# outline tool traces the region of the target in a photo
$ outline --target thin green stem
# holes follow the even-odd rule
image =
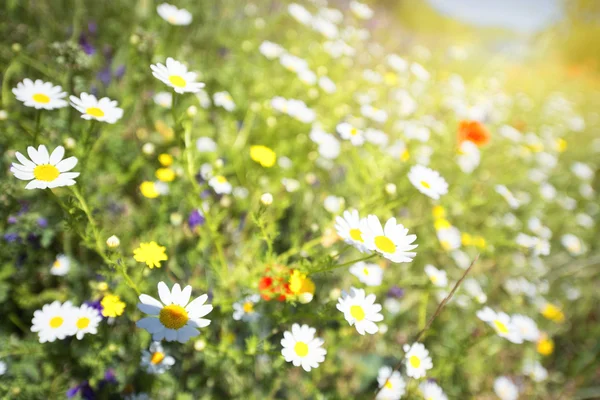
[[[37,109],[36,113],[35,126],[34,131],[34,135],[33,139],[34,145],[38,145],[38,136],[40,132],[42,111]]]
[[[349,266],[354,264],[358,262],[365,261],[375,258],[378,255],[375,253],[373,253],[369,255],[361,258],[349,261],[345,263],[335,265],[327,267],[326,268],[315,271],[309,272],[312,274],[331,271],[332,270]]]

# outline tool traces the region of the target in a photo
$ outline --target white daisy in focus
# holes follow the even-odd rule
[[[172,93],[166,92],[157,92],[153,97],[153,101],[158,105],[165,108],[169,109],[172,107],[172,103],[173,97]]]
[[[169,57],[166,61],[166,65],[159,63],[151,65],[151,68],[153,76],[160,80],[168,86],[174,89],[175,92],[181,94],[188,92],[195,93],[199,92],[205,85],[204,83],[196,81],[198,74],[194,72],[189,72],[187,67],[184,64]]]
[[[441,387],[434,382],[430,381],[424,381],[419,385],[419,389],[425,400],[448,400],[448,398],[443,391]]]
[[[225,91],[220,91],[222,92],[216,92],[213,96],[214,105],[222,107],[228,111],[230,112],[234,110],[236,107],[235,103],[234,103],[233,99],[229,93]]]
[[[435,200],[439,199],[440,197],[448,192],[448,184],[438,172],[421,165],[414,165],[408,173],[408,177],[411,183],[422,193]]]
[[[233,304],[233,320],[242,320],[247,322],[256,320],[260,315],[254,308],[255,304],[257,304],[260,300],[260,295],[255,294],[246,297],[240,301]]]
[[[79,97],[73,95],[69,97],[71,106],[73,107],[82,113],[81,118],[88,120],[95,120],[112,124],[116,123],[123,115],[123,109],[117,107],[118,103],[116,100],[112,100],[107,97],[102,98],[98,100],[94,95],[82,92]]]
[[[158,341],[163,339],[185,343],[192,337],[196,336],[200,333],[198,329],[208,326],[211,321],[203,317],[212,311],[213,306],[205,304],[208,298],[207,294],[202,295],[190,302],[192,287],[188,285],[182,290],[179,284],[174,284],[171,291],[164,282],[159,282],[158,287],[159,296],[161,301],[145,294],[139,296],[140,302],[137,306],[139,310],[151,316],[143,318],[136,323],[137,327],[145,329],[152,334],[153,340]]]
[[[20,163],[13,163],[10,169],[17,179],[30,181],[25,187],[25,189],[43,189],[74,185],[76,183],[74,179],[79,176],[79,172],[68,172],[76,166],[77,162],[76,156],[63,159],[65,150],[63,146],[58,146],[50,155],[45,145],[40,145],[37,150],[31,146],[26,149],[31,161],[19,152],[14,153]]]
[[[407,375],[415,379],[419,379],[426,376],[426,371],[433,367],[433,363],[428,351],[422,343],[415,343],[411,345],[405,344],[403,348],[405,352],[405,362]]]
[[[501,400],[517,400],[519,393],[517,386],[507,377],[502,376],[495,379],[493,387],[496,394]]]
[[[571,255],[575,256],[580,255],[586,251],[580,239],[576,236],[572,234],[566,234],[561,237],[561,243],[568,251]]]
[[[69,272],[70,268],[71,261],[68,256],[63,254],[59,254],[53,263],[50,272],[53,275],[60,276],[64,276]]]
[[[75,333],[77,339],[81,340],[85,334],[89,333],[92,334],[97,334],[97,328],[102,319],[102,318],[97,309],[91,307],[83,303],[79,308],[74,308],[74,322],[76,330]]]
[[[439,270],[434,266],[429,264],[424,268],[426,274],[429,278],[433,285],[440,287],[446,287],[448,283],[447,275],[445,271]]]
[[[31,331],[38,333],[40,343],[53,342],[57,339],[62,340],[68,336],[72,336],[75,332],[75,314],[77,309],[68,301],[62,304],[58,301],[54,301],[53,303],[44,305],[41,310],[36,310],[33,317]]]
[[[505,338],[513,343],[519,344],[523,342],[521,335],[517,328],[512,322],[510,316],[503,312],[497,312],[486,306],[485,308],[477,312],[476,314],[479,319],[487,323],[494,329],[499,336]]]
[[[405,394],[406,384],[399,371],[393,371],[391,367],[387,366],[383,366],[379,369],[377,379],[379,391],[376,398],[378,400],[398,400]]]
[[[15,95],[16,99],[24,103],[25,106],[30,107],[49,110],[66,107],[69,104],[63,99],[68,95],[63,90],[61,86],[55,85],[49,82],[45,82],[39,79],[34,82],[30,79],[26,78],[23,82],[19,82],[16,87],[12,89],[13,94]]]
[[[348,140],[355,146],[360,146],[365,142],[364,136],[362,131],[353,126],[350,123],[344,122],[337,125],[336,129],[337,131],[343,139]]]
[[[511,323],[513,324],[523,340],[533,342],[537,342],[540,338],[540,332],[534,320],[526,316],[519,314],[512,314],[511,317]]]
[[[365,333],[374,334],[380,330],[375,322],[379,322],[383,320],[383,316],[380,312],[382,308],[379,304],[375,303],[376,297],[374,294],[366,295],[364,289],[358,289],[351,287],[349,293],[343,292],[339,299],[336,308],[343,313],[345,318],[351,326],[354,325],[359,334],[364,335]]]
[[[161,3],[157,8],[157,12],[161,18],[168,22],[172,25],[181,26],[189,25],[192,21],[192,14],[188,11],[184,9],[179,9],[171,4],[165,3]]]
[[[292,362],[294,366],[301,366],[304,370],[308,372],[313,368],[318,368],[319,364],[325,360],[325,356],[327,352],[322,346],[324,342],[322,338],[315,337],[316,329],[305,325],[293,324],[291,331],[285,331],[283,339],[281,340],[282,350],[281,352],[286,362]]]
[[[347,243],[352,245],[362,252],[367,252],[368,250],[364,244],[363,231],[363,223],[357,210],[345,210],[342,216],[337,216],[335,220],[336,222],[335,227],[338,235]]]
[[[383,268],[377,264],[371,263],[367,263],[362,261],[355,264],[349,268],[349,272],[358,278],[360,282],[361,282],[368,286],[377,286],[381,285],[383,277]]]
[[[143,350],[141,358],[140,365],[150,374],[162,374],[171,368],[175,363],[175,359],[171,356],[167,355],[160,342],[154,342],[150,345],[149,350]]]
[[[230,194],[232,191],[232,186],[223,175],[218,175],[211,178],[208,183],[214,190],[217,194]]]
[[[401,224],[396,224],[396,218],[390,218],[383,228],[377,216],[373,215],[369,215],[363,225],[362,237],[367,249],[377,251],[389,260],[396,263],[411,262],[416,253],[411,251],[418,246],[413,244],[417,237],[414,234],[408,235],[408,230]]]

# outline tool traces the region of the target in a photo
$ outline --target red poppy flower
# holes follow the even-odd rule
[[[486,127],[481,123],[477,121],[464,120],[459,123],[458,134],[458,139],[459,145],[465,141],[470,141],[480,147],[488,143],[490,139],[490,134]]]

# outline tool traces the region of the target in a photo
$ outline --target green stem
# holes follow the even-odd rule
[[[37,145],[38,143],[38,136],[40,131],[41,125],[41,120],[42,112],[41,110],[37,110],[36,112],[35,127],[34,131],[34,135],[33,139],[34,145]]]
[[[358,259],[352,260],[342,264],[335,265],[319,270],[310,272],[310,274],[325,272],[326,272],[339,268],[341,268],[352,265],[359,262],[364,261],[366,261],[374,258],[378,255],[375,253],[373,253],[369,255]]]

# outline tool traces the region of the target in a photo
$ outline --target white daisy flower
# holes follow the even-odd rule
[[[335,195],[330,195],[325,198],[324,203],[324,208],[329,212],[334,214],[339,212],[342,206],[344,205],[345,201],[342,197],[334,196]]]
[[[469,174],[473,172],[480,162],[480,152],[478,146],[471,141],[465,140],[461,144],[458,150],[457,162],[461,170],[465,173]]]
[[[69,272],[70,268],[71,261],[67,255],[59,254],[53,263],[50,272],[53,275],[60,276],[64,276]]]
[[[49,82],[45,82],[39,79],[34,82],[30,79],[27,78],[17,84],[17,87],[12,89],[12,92],[19,101],[23,102],[26,107],[33,107],[37,109],[42,109],[51,110],[65,107],[69,104],[63,99],[67,96],[67,93],[63,91],[62,87]]]
[[[561,237],[561,243],[568,251],[571,255],[576,256],[581,254],[585,252],[585,249],[580,239],[576,236],[572,234],[566,234]]]
[[[358,289],[351,287],[349,293],[343,292],[338,300],[337,309],[343,313],[345,318],[351,326],[354,325],[359,334],[364,335],[365,333],[374,334],[379,331],[379,327],[375,323],[383,320],[383,315],[379,313],[383,307],[379,304],[375,303],[376,297],[374,294],[366,295],[364,289]]]
[[[38,333],[40,343],[53,342],[57,339],[62,339],[75,333],[75,318],[76,310],[69,300],[63,304],[58,301],[54,301],[53,303],[44,305],[41,310],[36,310],[33,317],[31,331]]]
[[[594,176],[594,170],[588,165],[580,162],[576,162],[571,165],[571,170],[579,179],[584,180],[591,180]]]
[[[161,374],[167,371],[175,364],[175,360],[173,357],[166,354],[160,342],[154,342],[150,345],[149,350],[143,350],[140,365],[150,374]]]
[[[286,52],[281,46],[275,43],[268,41],[263,41],[259,47],[259,51],[262,55],[271,60],[276,59]]]
[[[165,3],[161,3],[157,8],[157,12],[161,18],[173,25],[181,26],[188,25],[192,22],[192,14],[188,11],[184,9],[179,9],[171,4]]]
[[[308,69],[308,65],[307,61],[301,58],[287,53],[285,53],[280,56],[280,63],[283,67],[292,72],[299,72]]]
[[[153,101],[158,105],[165,108],[170,109],[172,106],[173,97],[172,93],[166,92],[157,92],[153,97]]]
[[[476,313],[478,318],[487,323],[494,329],[499,336],[505,338],[513,343],[519,344],[523,342],[523,339],[518,329],[512,322],[510,316],[503,312],[496,312],[487,306]]]
[[[414,165],[408,173],[408,177],[411,183],[422,193],[436,200],[448,192],[448,184],[438,172],[421,165]]]
[[[433,284],[438,287],[446,287],[448,283],[447,275],[445,271],[439,270],[434,266],[429,264],[424,267],[425,272]]]
[[[495,379],[493,387],[494,387],[494,391],[498,397],[502,400],[517,400],[519,393],[517,386],[507,377],[502,376]]]
[[[337,131],[343,139],[349,140],[355,146],[360,146],[365,142],[364,136],[362,131],[353,126],[350,123],[344,122],[337,125],[336,128]]]
[[[319,88],[320,86],[323,91],[324,91],[329,94],[336,92],[337,88],[336,84],[328,77],[324,76],[321,76],[318,81]]]
[[[441,229],[436,230],[436,234],[441,245],[444,250],[449,251],[458,250],[461,246],[461,232],[457,228],[453,226],[449,226],[449,227]]]
[[[202,89],[199,89],[195,94],[196,98],[198,99],[199,103],[202,108],[207,109],[211,106],[212,103],[210,97],[206,91]]]
[[[260,301],[260,295],[255,294],[246,297],[240,301],[233,304],[233,316],[234,320],[242,320],[247,322],[255,320],[261,315],[254,310],[254,305]]]
[[[537,361],[527,360],[524,364],[522,370],[524,374],[529,376],[533,381],[537,382],[541,382],[546,380],[548,376],[548,372],[546,368],[545,368]]]
[[[411,345],[406,344],[402,347],[405,352],[405,360],[407,375],[415,379],[418,379],[426,376],[426,371],[433,367],[432,361],[428,351],[422,343],[415,343]]]
[[[347,243],[352,245],[362,252],[367,252],[368,250],[364,243],[363,232],[363,223],[357,210],[347,210],[343,212],[343,217],[338,215],[335,219],[336,222],[335,227],[338,235]]]
[[[378,252],[391,261],[396,263],[411,262],[416,253],[409,251],[416,248],[417,244],[412,244],[417,238],[415,234],[408,235],[408,230],[401,224],[396,224],[396,218],[390,218],[383,228],[377,216],[369,214],[362,227],[362,237],[367,249]]]
[[[375,107],[369,104],[362,105],[360,110],[362,115],[367,118],[371,119],[373,121],[381,123],[385,123],[388,119],[388,115],[386,111]]]
[[[229,93],[225,91],[220,91],[222,92],[216,92],[213,96],[214,104],[217,106],[223,107],[225,109],[230,112],[234,110],[236,107],[235,103],[234,103],[233,99]]]
[[[318,368],[319,364],[325,360],[326,350],[322,348],[324,340],[315,336],[316,329],[312,328],[307,325],[303,325],[293,324],[291,332],[285,330],[283,339],[281,340],[282,352],[286,362],[292,362],[294,366],[300,366],[307,372],[314,368]]]
[[[376,399],[379,400],[399,400],[405,393],[406,384],[399,371],[393,371],[391,367],[387,366],[382,366],[379,370],[377,380],[379,389]]]
[[[212,138],[208,137],[201,137],[197,139],[196,144],[197,150],[202,153],[208,152],[209,153],[218,151],[217,150],[217,144]]]
[[[540,332],[534,320],[526,316],[519,314],[511,315],[511,322],[515,327],[518,332],[524,341],[537,342],[540,337]]]
[[[232,187],[231,183],[229,183],[225,177],[221,175],[219,175],[211,178],[208,183],[215,191],[218,194],[230,194],[232,191]]]
[[[105,97],[98,100],[94,95],[83,92],[80,97],[74,96],[69,97],[72,106],[80,112],[82,113],[81,118],[88,120],[95,120],[112,124],[116,123],[123,115],[123,109],[117,107],[118,102]]]
[[[0,361],[0,376],[4,375],[5,374],[7,370],[7,366],[6,362],[2,361]]]
[[[359,1],[354,1],[354,0],[350,2],[350,9],[352,12],[357,18],[366,20],[372,18],[374,13],[372,9],[366,4],[358,2]]]
[[[97,328],[102,319],[97,309],[91,307],[83,303],[79,308],[74,308],[74,322],[76,330],[75,333],[77,339],[81,340],[85,334],[89,333],[92,334],[97,334]]]
[[[495,191],[499,194],[507,201],[509,205],[512,209],[516,209],[520,207],[520,203],[518,200],[513,194],[506,186],[502,185],[496,185],[495,187]]]
[[[291,3],[293,4],[288,5],[288,11],[292,17],[302,24],[306,25],[310,25],[312,21],[313,16],[306,8],[296,3]]]
[[[371,263],[366,263],[362,261],[355,264],[349,268],[350,273],[357,277],[361,282],[368,286],[377,286],[381,285],[383,277],[383,268],[377,264]]]
[[[73,156],[63,160],[65,150],[63,146],[58,146],[50,155],[45,145],[40,145],[37,150],[31,146],[26,149],[31,161],[19,152],[15,153],[17,160],[22,164],[16,163],[12,163],[11,171],[17,179],[30,181],[25,187],[25,189],[40,189],[53,188],[65,186],[71,186],[76,183],[74,179],[79,176],[79,172],[68,172],[76,166],[77,162],[77,158]]]
[[[428,381],[424,381],[419,385],[419,389],[425,400],[448,400],[448,398],[443,391],[441,387],[434,382]]]
[[[159,63],[151,65],[153,76],[160,80],[168,86],[174,89],[175,92],[181,94],[188,92],[195,93],[199,92],[205,85],[203,82],[196,82],[198,74],[194,72],[189,72],[187,67],[184,64],[169,57],[166,61],[166,65]]]
[[[188,285],[182,290],[179,284],[174,284],[171,291],[164,282],[159,282],[158,287],[159,296],[161,301],[145,294],[139,296],[140,302],[137,306],[142,312],[151,315],[140,320],[135,324],[140,328],[145,329],[152,334],[153,340],[158,341],[163,339],[185,343],[191,338],[199,334],[198,328],[203,328],[210,324],[210,320],[202,318],[213,310],[213,306],[204,303],[209,299],[207,294],[198,297],[189,303],[192,287]]]

